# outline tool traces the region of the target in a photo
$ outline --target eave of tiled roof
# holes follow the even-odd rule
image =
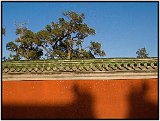
[[[59,79],[68,80],[91,79],[115,79],[142,78],[158,78],[158,59],[156,58],[142,59],[130,58],[126,59],[123,58],[119,59],[100,59],[80,60],[62,60],[42,61],[21,61],[7,62],[3,62],[2,65],[3,80],[12,80],[16,79],[21,80],[31,80],[29,79],[38,80],[61,80]]]

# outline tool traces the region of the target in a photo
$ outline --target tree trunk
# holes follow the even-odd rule
[[[69,45],[67,47],[68,52],[67,55],[67,59],[71,59],[71,55],[72,51],[71,51],[73,47],[72,47],[71,43],[72,45],[72,39],[69,39],[68,41]]]
[[[71,59],[71,50],[69,48],[68,51],[67,59]]]

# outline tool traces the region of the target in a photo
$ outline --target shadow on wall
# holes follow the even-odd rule
[[[2,119],[93,119],[95,118],[94,115],[92,107],[93,102],[93,98],[91,94],[88,92],[82,92],[77,85],[74,85],[73,88],[73,92],[75,96],[76,100],[73,103],[65,105],[55,106],[43,106],[39,105],[39,106],[19,105],[7,105],[2,107]]]
[[[144,82],[141,89],[139,90],[135,89],[137,88],[132,87],[131,90],[132,90],[129,95],[128,97],[130,109],[128,119],[158,119],[158,105],[157,105],[153,103],[149,100],[146,99],[145,96],[148,90],[149,90],[149,86]]]

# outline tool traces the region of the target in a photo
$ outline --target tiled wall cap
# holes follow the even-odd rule
[[[96,71],[103,72],[125,71],[142,71],[146,70],[151,71],[158,71],[158,60],[157,58],[143,59],[126,59],[120,58],[122,59],[100,59],[82,60],[61,60],[43,61],[20,61],[6,62],[2,62],[2,72],[5,73],[24,73],[29,72],[27,73],[34,72],[57,72],[92,72]]]

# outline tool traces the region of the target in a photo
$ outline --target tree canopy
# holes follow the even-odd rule
[[[7,43],[6,48],[10,51],[15,53],[15,55],[14,55],[17,59],[22,57],[28,60],[33,60],[40,59],[43,55],[47,56],[48,59],[86,59],[95,58],[95,55],[100,56],[105,56],[105,52],[101,49],[101,45],[100,43],[91,41],[89,46],[84,46],[83,43],[85,40],[85,38],[91,35],[95,35],[96,33],[94,29],[89,27],[84,21],[85,17],[84,13],[80,14],[72,11],[68,11],[63,13],[63,17],[59,18],[57,22],[52,21],[51,24],[46,25],[44,29],[37,32],[34,32],[28,29],[27,27],[23,26],[17,27],[16,30],[17,39],[11,42]]]
[[[145,47],[144,48],[138,49],[137,53],[136,51],[137,57],[138,58],[148,58],[149,53],[148,55],[147,51]]]

